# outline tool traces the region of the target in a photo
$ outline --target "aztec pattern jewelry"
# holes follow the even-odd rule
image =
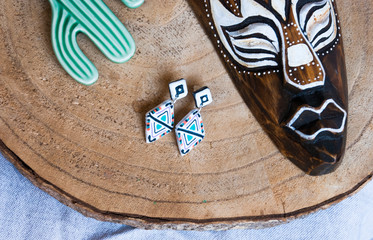
[[[165,101],[153,109],[146,113],[145,120],[146,129],[145,130],[146,138],[146,142],[150,143],[155,141],[169,133],[173,129],[174,125],[174,105],[176,102],[178,100],[185,97],[188,93],[187,87],[185,79],[180,79],[169,84],[169,88],[171,99]]]
[[[202,141],[205,136],[205,131],[203,121],[200,112],[202,108],[208,105],[212,102],[212,98],[210,90],[208,87],[203,87],[193,93],[197,109],[195,109],[188,113],[177,125],[175,129],[177,141],[180,153],[183,157],[185,155]]]

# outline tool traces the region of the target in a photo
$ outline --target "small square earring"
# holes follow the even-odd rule
[[[197,108],[188,113],[176,126],[175,129],[177,141],[180,153],[183,156],[192,150],[196,145],[202,141],[205,136],[205,131],[203,121],[200,112],[202,108],[208,105],[212,102],[212,98],[210,90],[208,87],[203,87],[193,93],[195,104]]]
[[[178,99],[184,98],[188,93],[188,91],[185,79],[182,79],[169,83],[169,90],[171,99],[165,101],[153,109],[146,113],[145,118],[145,123],[146,127],[145,131],[146,137],[146,142],[150,143],[155,141],[169,133],[173,129],[174,125],[174,105]]]

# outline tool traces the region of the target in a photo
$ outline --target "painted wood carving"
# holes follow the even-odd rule
[[[342,39],[335,0],[190,0],[191,5],[201,20],[223,60],[244,100],[264,129],[283,154],[305,172],[312,175],[326,174],[334,170],[343,157],[346,139],[347,109],[347,83]]]

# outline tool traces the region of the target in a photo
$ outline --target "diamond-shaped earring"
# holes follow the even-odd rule
[[[208,87],[203,87],[193,93],[195,104],[197,108],[188,113],[175,127],[176,136],[179,149],[181,155],[184,155],[191,151],[194,147],[202,141],[205,136],[205,131],[203,121],[200,112],[202,108],[206,106],[212,102],[212,98],[210,90]]]
[[[150,143],[155,141],[169,133],[173,129],[174,125],[174,105],[178,99],[184,98],[188,93],[188,91],[185,79],[181,79],[176,81],[169,83],[169,88],[171,99],[165,101],[153,109],[146,113],[145,118],[145,126],[146,142]]]

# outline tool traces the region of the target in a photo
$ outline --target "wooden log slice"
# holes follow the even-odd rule
[[[160,0],[147,1],[138,10],[128,9],[119,1],[111,0],[105,1],[133,35],[137,45],[135,57],[127,63],[118,65],[105,58],[85,36],[79,36],[79,44],[98,69],[100,76],[97,83],[89,87],[78,84],[62,69],[53,53],[50,36],[51,10],[48,1],[32,0],[28,1],[0,1],[0,136],[2,153],[33,183],[63,203],[90,217],[146,228],[204,229],[254,228],[272,226],[329,206],[352,194],[373,176],[373,86],[371,82],[373,58],[372,12],[371,1],[338,1],[346,56],[349,91],[349,115],[346,155],[341,165],[334,173],[319,177],[308,176],[282,156],[261,128],[243,101],[199,22],[187,2],[183,0],[164,1]],[[186,78],[190,92],[204,85],[209,86],[215,101],[202,111],[207,136],[194,150],[184,157],[179,155],[174,134],[169,134],[153,144],[146,144],[144,136],[144,113],[168,98],[168,82],[182,77]],[[190,95],[176,103],[175,116],[176,123],[194,107],[193,99]]]

